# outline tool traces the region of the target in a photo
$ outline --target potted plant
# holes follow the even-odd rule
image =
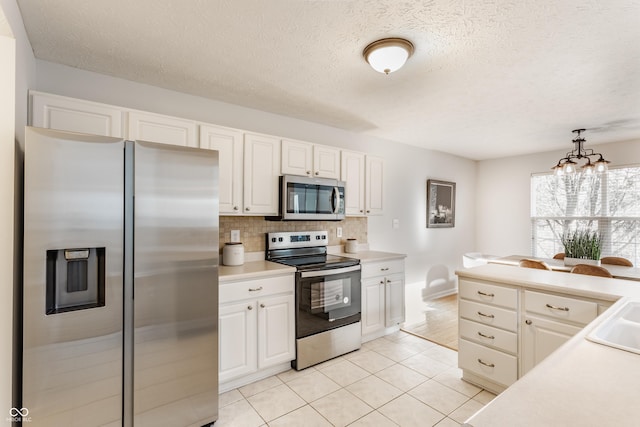
[[[564,246],[565,256],[564,261],[565,265],[570,266],[580,264],[600,265],[601,247],[602,237],[600,233],[588,230],[574,230],[565,232],[561,239]]]

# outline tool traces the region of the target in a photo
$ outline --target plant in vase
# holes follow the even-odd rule
[[[596,265],[600,265],[601,247],[602,237],[600,233],[588,230],[574,230],[565,232],[561,239],[564,246],[565,256],[564,261],[565,265],[587,264]]]

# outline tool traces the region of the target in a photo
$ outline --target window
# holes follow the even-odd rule
[[[531,189],[532,254],[538,257],[551,258],[555,254],[564,251],[560,238],[565,231],[578,227],[599,231],[603,237],[602,256],[619,256],[631,260],[635,266],[640,266],[640,166],[610,168],[607,174],[587,176],[583,174],[558,177],[552,174],[537,174],[532,176]]]

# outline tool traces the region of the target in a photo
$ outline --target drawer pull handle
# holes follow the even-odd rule
[[[569,307],[560,307],[552,305],[547,303],[546,306],[547,307],[551,309],[556,310],[568,312],[570,310]]]
[[[485,293],[481,291],[477,291],[478,294],[482,296],[492,297],[496,296],[492,293]]]
[[[491,314],[485,314],[479,311],[478,310],[477,314],[484,317],[491,318],[495,318],[495,315]]]
[[[251,288],[247,289],[251,292],[260,291],[264,288],[261,286],[257,288]]]
[[[480,358],[476,360],[481,364],[488,367],[493,368],[495,367],[495,364],[491,363],[487,363],[482,360]]]
[[[478,331],[478,335],[485,338],[490,339],[495,339],[495,336],[490,336],[486,335],[481,332]]]
[[[386,268],[382,268],[379,270],[383,271],[387,271],[391,268],[387,267]]]

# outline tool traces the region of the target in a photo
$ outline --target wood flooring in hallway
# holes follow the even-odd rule
[[[402,330],[421,337],[454,350],[458,350],[458,294],[451,295],[424,302],[424,320],[419,322],[407,325],[403,325]]]

